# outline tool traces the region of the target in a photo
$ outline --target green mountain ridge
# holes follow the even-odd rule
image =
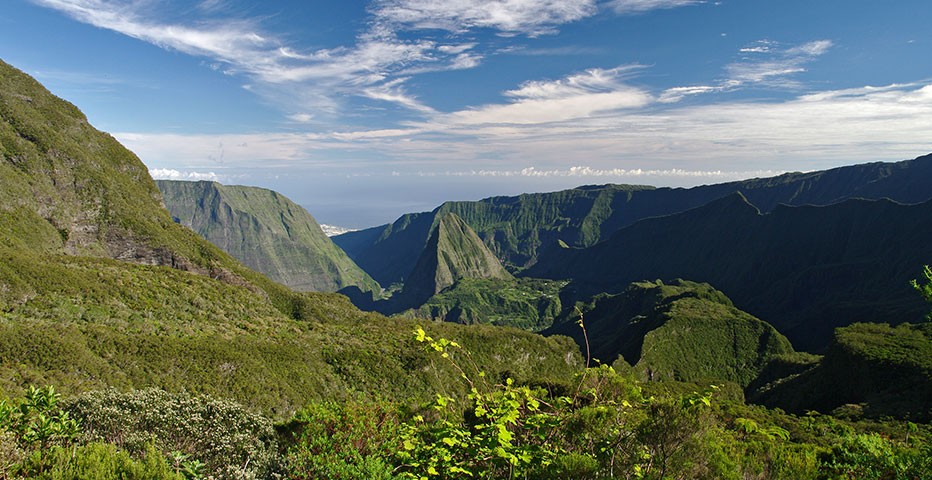
[[[725,295],[708,285],[678,279],[666,284],[662,282],[634,282],[618,295],[600,295],[579,310],[587,336],[591,357],[610,364],[619,360],[632,365],[643,380],[656,381],[665,380],[694,381],[727,380],[746,387],[759,376],[767,364],[775,357],[794,353],[790,342],[770,325],[736,308]],[[579,325],[571,319],[542,332],[546,335],[571,335],[585,350],[586,341]]]
[[[315,220],[307,211],[279,193],[264,188],[222,185],[215,182],[192,182],[157,180],[156,184],[163,195],[165,206],[178,222],[191,229],[247,266],[264,274],[273,280],[299,291],[318,291],[333,292],[349,286],[356,286],[365,291],[379,292],[380,287],[325,235]]]
[[[562,304],[560,300],[560,290],[567,282],[523,278],[505,279],[482,279],[464,278],[423,302],[419,307],[402,312],[401,316],[467,324],[487,324],[514,327],[536,332],[551,326],[562,314]]]
[[[853,198],[877,199],[888,198],[901,203],[920,203],[932,198],[932,154],[914,159],[892,163],[878,162],[807,173],[789,173],[775,177],[685,188],[657,188],[645,186],[617,185],[586,186],[562,191],[506,197],[494,197],[472,202],[446,202],[431,212],[404,215],[391,224],[336,236],[334,240],[365,270],[384,286],[399,281],[411,270],[426,242],[437,217],[447,212],[455,213],[474,229],[492,251],[513,273],[530,266],[561,242],[573,247],[588,247],[607,239],[616,231],[644,219],[678,213],[701,206],[739,191],[765,213],[781,205],[827,205]]]
[[[618,231],[611,239],[587,249],[557,249],[525,273],[530,277],[573,280],[564,295],[580,300],[601,292],[621,292],[629,282],[645,278],[673,279],[686,278],[711,284],[731,298],[739,308],[767,321],[790,339],[797,350],[818,351],[828,346],[834,329],[857,322],[887,323],[894,324],[921,320],[927,307],[907,282],[918,277],[920,268],[932,258],[932,248],[926,240],[932,235],[932,202],[904,206],[889,200],[851,200],[826,206],[778,207],[765,215],[739,193],[698,208],[671,216],[648,219]]]

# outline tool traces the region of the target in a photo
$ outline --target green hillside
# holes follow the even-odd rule
[[[737,194],[680,214],[646,220],[620,230],[607,241],[587,249],[561,249],[528,270],[526,275],[537,278],[572,279],[566,294],[579,299],[603,292],[620,292],[631,282],[646,278],[672,279],[685,278],[709,283],[732,299],[737,307],[767,321],[790,339],[796,349],[819,352],[828,346],[835,328],[857,322],[896,323],[921,320],[927,307],[908,283],[932,257],[932,247],[927,240],[932,234],[932,202],[905,206],[888,200],[851,200],[823,207],[779,207],[764,215],[742,195]]]
[[[110,386],[125,390],[156,386],[173,392],[206,393],[235,400],[276,417],[286,417],[311,400],[364,396],[391,399],[432,397],[435,379],[421,374],[430,359],[411,339],[416,322],[362,313],[339,294],[297,293],[243,266],[226,253],[172,220],[142,162],[108,135],[95,130],[74,106],[55,97],[28,76],[5,64],[0,64],[0,305],[0,393],[15,395],[31,384],[55,384],[66,396]],[[507,370],[516,378],[531,381],[568,378],[580,364],[569,339],[547,339],[519,331],[446,324],[437,331],[472,348],[477,362],[494,375]]]
[[[466,222],[513,273],[531,265],[561,242],[573,247],[588,247],[607,239],[616,231],[646,218],[675,214],[701,206],[739,191],[764,212],[769,212],[781,205],[828,205],[852,198],[880,199],[887,198],[903,203],[920,203],[932,198],[932,154],[911,160],[893,163],[878,162],[807,173],[790,173],[771,178],[755,179],[689,188],[660,188],[624,185],[585,186],[563,191],[505,197],[493,197],[473,202],[446,202],[431,212],[405,215],[392,224],[341,235],[333,238],[359,265],[383,285],[399,281],[410,271],[424,246],[438,217],[449,212],[454,213]]]
[[[227,186],[212,182],[190,182],[159,180],[155,182],[162,193],[166,207],[174,218],[249,267],[264,274],[273,280],[299,291],[335,291],[350,286],[356,286],[365,291],[379,292],[380,287],[323,233],[316,221],[306,210],[275,191],[255,187]]]
[[[707,381],[718,380],[733,381],[744,387],[748,386],[774,357],[794,353],[791,344],[770,325],[736,308],[727,297],[707,284],[676,280],[667,284],[659,281],[631,283],[620,295],[599,295],[579,311],[583,316],[591,357],[610,364],[619,357],[634,367],[643,380]],[[585,349],[586,345],[582,329],[572,320],[551,328],[543,333],[571,335]]]

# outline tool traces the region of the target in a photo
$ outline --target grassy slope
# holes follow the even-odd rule
[[[161,180],[156,182],[163,195],[166,206],[173,217],[248,266],[283,284],[300,291],[335,291],[354,284],[364,291],[379,291],[379,286],[322,232],[318,224],[306,210],[274,191],[254,187],[226,186],[211,182],[186,182]]]
[[[339,294],[298,294],[247,268],[189,230],[175,223],[160,203],[160,195],[142,162],[108,135],[95,130],[74,106],[55,97],[28,76],[5,64],[0,64],[0,266],[0,389],[12,396],[30,383],[54,383],[68,395],[109,385],[125,389],[152,386],[231,397],[255,409],[286,415],[309,400],[357,395],[414,398],[433,392],[432,379],[421,374],[430,359],[411,340],[415,322],[361,313]],[[437,324],[434,335],[454,338],[471,348],[477,361],[492,374],[507,370],[519,378],[560,381],[579,366],[570,340],[544,340],[527,332]]]

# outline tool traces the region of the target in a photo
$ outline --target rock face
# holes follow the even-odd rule
[[[201,242],[189,231],[175,224],[161,204],[161,196],[141,161],[109,135],[95,129],[75,106],[54,96],[35,80],[5,63],[0,62],[0,216],[4,227],[0,234],[0,245],[26,251],[110,258],[152,265],[164,265],[235,280],[235,266],[216,256],[211,249],[200,248]]]
[[[440,217],[423,251],[410,275],[405,281],[401,296],[410,305],[420,305],[429,298],[463,278],[484,279],[508,279],[512,278],[492,252],[488,249],[479,237],[464,221],[454,214],[449,213]]]
[[[163,195],[165,204],[175,220],[191,229],[245,264],[274,280],[300,291],[321,291],[332,292],[350,286],[357,286],[363,291],[379,291],[379,286],[327,237],[312,216],[303,208],[277,192],[256,187],[228,186],[206,181],[194,182],[159,180],[157,184]]]

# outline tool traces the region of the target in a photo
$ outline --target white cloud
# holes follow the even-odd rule
[[[220,145],[224,145],[223,172],[255,169],[266,171],[281,167],[306,167],[322,174],[414,175],[419,172],[438,176],[521,175],[530,178],[578,175],[597,176],[631,176],[692,178],[699,183],[704,178],[741,178],[734,172],[745,173],[814,169],[860,161],[906,159],[932,151],[928,135],[932,128],[932,85],[916,84],[856,88],[803,94],[789,100],[768,102],[742,101],[706,105],[668,104],[661,108],[641,107],[601,111],[605,92],[566,94],[567,79],[555,82],[563,87],[525,84],[514,91],[524,94],[509,103],[438,115],[436,121],[406,128],[321,134],[185,135],[114,134],[153,168],[168,168],[183,171],[216,171]],[[563,101],[584,103],[589,101],[583,115],[568,115],[555,108]],[[545,110],[544,114],[527,112],[533,107]],[[565,168],[567,163],[581,166],[575,170]]]
[[[297,113],[288,116],[287,118],[295,122],[300,123],[307,123],[314,119],[314,114],[304,113]]]
[[[376,3],[373,11],[379,19],[411,29],[439,29],[454,32],[462,32],[475,28],[489,28],[508,34],[536,35],[554,32],[557,26],[582,19],[595,14],[597,10],[595,0],[383,0]]]
[[[220,176],[213,172],[205,172],[183,171],[172,169],[150,169],[149,172],[153,179],[176,180],[187,180],[191,181],[204,180],[220,182]]]
[[[375,91],[379,100],[397,100],[400,105],[420,110],[421,106],[406,95],[398,95],[398,78],[416,73],[444,70],[473,68],[481,63],[482,54],[468,52],[477,45],[473,42],[456,43],[448,41],[442,44],[426,39],[402,40],[397,34],[396,26],[378,18],[357,38],[354,45],[328,49],[306,50],[286,44],[282,39],[263,32],[258,21],[232,18],[218,18],[223,2],[208,2],[200,6],[212,13],[212,20],[193,18],[184,24],[163,19],[152,2],[120,2],[113,0],[32,0],[37,4],[58,10],[81,22],[120,33],[164,48],[210,59],[215,62],[211,67],[229,74],[244,74],[250,81],[249,90],[269,97],[292,110],[296,101],[306,108],[333,113],[339,110],[342,96],[355,96],[372,98]],[[395,95],[384,93],[393,89]]]
[[[702,3],[705,3],[701,0],[613,0],[607,3],[616,13],[623,14],[636,14],[661,9],[670,9]]]
[[[689,96],[702,94],[728,91],[752,85],[760,85],[783,88],[798,88],[802,85],[791,77],[806,71],[805,65],[827,52],[834,44],[829,40],[818,40],[787,48],[781,48],[777,41],[761,40],[740,49],[739,53],[745,54],[744,58],[725,67],[726,77],[714,85],[701,85],[670,88],[662,92],[658,100],[663,103],[675,103]]]
[[[785,172],[772,170],[736,171],[708,170],[688,170],[675,168],[667,169],[632,168],[594,168],[587,166],[574,166],[567,168],[559,168],[543,169],[531,166],[515,170],[469,170],[436,172],[420,171],[413,174],[417,176],[474,177],[581,177],[602,178],[651,177],[665,177],[727,179],[747,178],[773,176]]]
[[[659,102],[664,103],[674,103],[679,101],[688,96],[714,92],[722,91],[724,87],[718,86],[691,86],[689,87],[675,87],[664,90],[658,99]]]

